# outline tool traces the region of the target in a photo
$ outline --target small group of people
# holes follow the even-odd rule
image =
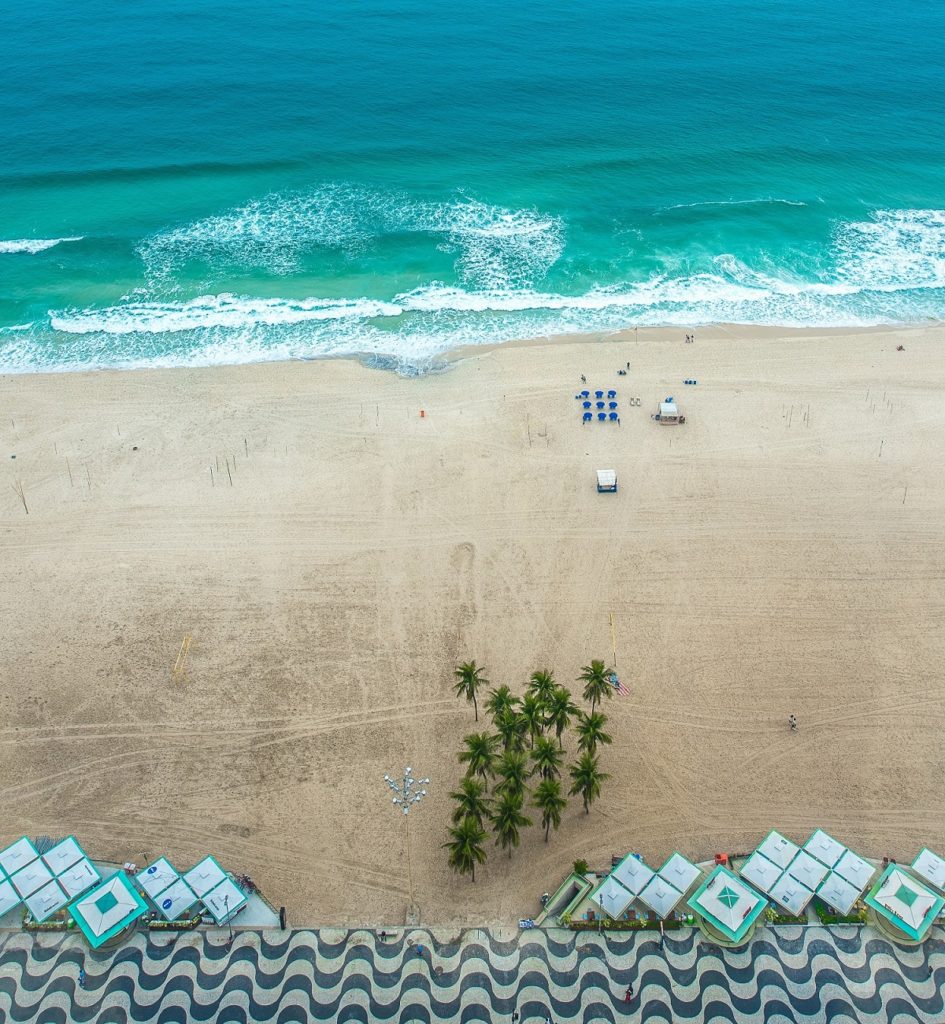
[[[789,725],[792,732],[797,732],[797,720],[794,714],[790,714],[788,718]]]
[[[690,335],[688,333],[685,337],[686,344],[687,343],[693,343],[695,339],[695,338],[694,334]]]

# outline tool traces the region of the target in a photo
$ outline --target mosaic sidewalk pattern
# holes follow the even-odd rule
[[[896,947],[867,928],[766,928],[745,950],[729,951],[710,945],[694,930],[668,936],[662,951],[650,933],[605,936],[589,933],[527,931],[506,942],[478,929],[451,936],[414,929],[385,941],[366,931],[238,932],[230,949],[225,931],[151,937],[141,932],[112,954],[95,954],[76,936],[51,933],[35,938],[16,932],[0,939],[0,1022],[124,1024],[128,1022],[360,1022],[507,1021],[516,1009],[523,1023],[616,1022],[769,1022],[855,1022],[859,1024],[945,1021],[945,947],[940,929],[920,948]],[[85,989],[77,981],[79,968],[87,970]],[[624,993],[631,982],[636,993],[628,1004]]]

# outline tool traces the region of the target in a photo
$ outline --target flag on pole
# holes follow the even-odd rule
[[[629,697],[630,693],[629,689],[621,683],[615,672],[610,675],[610,681],[619,695]]]

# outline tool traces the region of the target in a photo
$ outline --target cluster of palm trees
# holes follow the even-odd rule
[[[464,737],[464,748],[457,756],[467,771],[457,790],[449,795],[454,802],[449,841],[444,844],[450,866],[460,874],[470,874],[475,882],[475,867],[486,860],[487,826],[493,830],[496,844],[511,853],[520,843],[522,830],[533,824],[525,812],[527,796],[531,797],[530,805],[538,811],[547,843],[551,830],[559,828],[567,800],[561,779],[565,754],[563,735],[572,723],[577,737],[578,757],[567,769],[572,783],[566,795],[581,795],[585,813],[600,795],[602,783],[610,776],[599,769],[597,749],[613,741],[604,730],[607,718],[596,706],[614,693],[610,670],[596,659],[582,669],[583,696],[591,705],[589,713],[581,710],[573,701],[568,689],[558,684],[550,671],[533,672],[523,697],[514,696],[507,685],[491,689],[485,707],[495,731],[476,732]],[[477,723],[479,692],[490,683],[474,660],[456,667],[456,694],[472,703]],[[528,784],[534,779],[534,787],[529,795]]]

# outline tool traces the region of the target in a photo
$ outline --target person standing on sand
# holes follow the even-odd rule
[[[797,732],[797,721],[795,715],[791,714],[788,719],[790,728],[792,732]]]

